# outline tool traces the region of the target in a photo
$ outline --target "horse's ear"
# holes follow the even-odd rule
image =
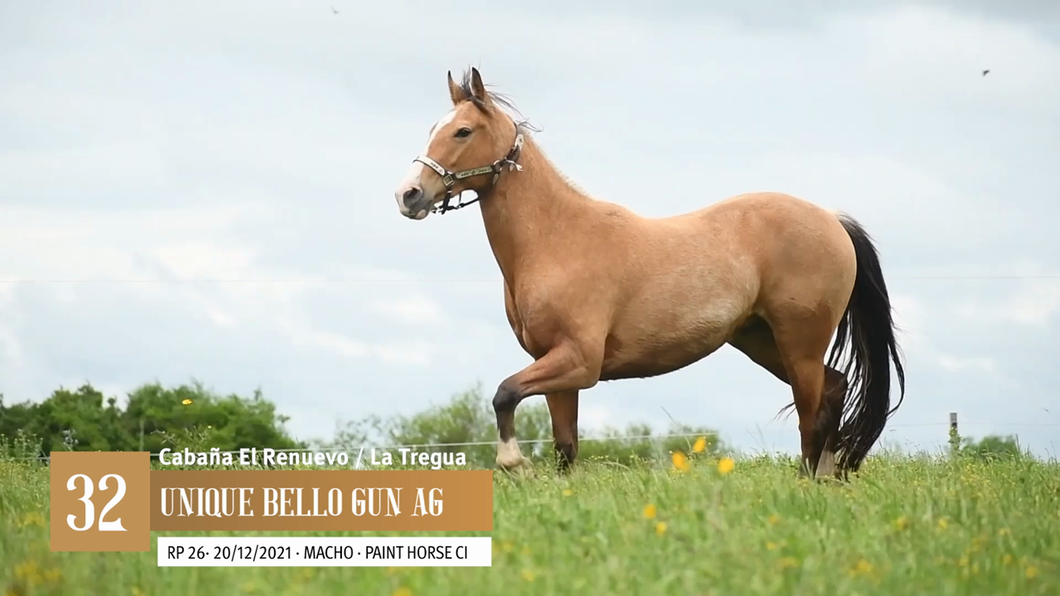
[[[491,101],[483,83],[482,78],[477,68],[472,67],[471,72],[471,89],[473,97],[484,104],[489,105]]]
[[[449,91],[453,105],[455,106],[462,102],[467,100],[468,98],[466,94],[460,86],[456,84],[451,74],[451,70],[447,72],[448,85]]]

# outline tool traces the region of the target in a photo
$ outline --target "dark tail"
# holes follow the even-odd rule
[[[839,220],[849,235],[855,248],[857,267],[855,282],[848,307],[837,329],[836,336],[827,364],[845,373],[849,386],[836,448],[837,466],[844,473],[858,470],[869,451],[881,435],[887,421],[904,400],[905,375],[901,360],[901,352],[895,337],[896,327],[892,318],[892,308],[876,249],[871,238],[855,219],[840,213]],[[900,394],[894,407],[890,407],[890,363],[893,359],[900,387]]]

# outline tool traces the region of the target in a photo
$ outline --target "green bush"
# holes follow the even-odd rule
[[[1017,437],[1013,435],[1007,436],[989,435],[978,441],[967,438],[963,439],[963,444],[960,448],[960,456],[981,460],[1021,458],[1023,454],[1019,446]]]
[[[39,452],[45,456],[56,450],[95,451],[158,451],[164,447],[184,446],[193,435],[211,447],[229,450],[250,447],[297,448],[305,445],[288,436],[283,426],[288,418],[277,414],[275,406],[257,391],[249,398],[236,395],[219,396],[196,383],[166,389],[157,383],[144,385],[129,393],[126,408],[120,408],[115,397],[107,398],[88,383],[72,391],[61,387],[41,403],[25,402],[7,406],[0,396],[0,436],[13,439],[21,432],[39,442]],[[9,454],[14,447],[8,442],[3,449]]]
[[[289,418],[277,413],[275,406],[257,391],[250,397],[215,394],[196,382],[168,389],[156,383],[143,385],[130,392],[125,407],[119,407],[115,397],[106,397],[88,383],[75,390],[60,388],[42,402],[5,405],[0,397],[0,452],[12,457],[30,457],[58,450],[149,451],[156,454],[164,447],[205,451],[213,447],[230,452],[244,447],[305,448],[310,444],[290,438],[283,426]],[[410,415],[372,416],[340,425],[332,441],[311,440],[318,449],[339,449],[355,453],[363,447],[425,446],[419,450],[463,452],[472,467],[493,468],[495,459],[497,436],[495,412],[479,385]],[[708,454],[717,452],[722,447],[715,431],[675,423],[659,434],[646,424],[631,424],[625,428],[581,429],[581,436],[602,440],[580,440],[579,458],[629,465],[642,461],[668,460],[673,451],[690,452],[696,437],[704,437]],[[525,455],[554,462],[550,416],[544,399],[521,404],[516,414],[516,433]]]

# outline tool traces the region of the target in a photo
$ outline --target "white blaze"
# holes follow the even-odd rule
[[[456,110],[453,109],[436,122],[428,139],[427,144],[423,150],[423,154],[426,154],[431,142],[434,140],[440,129],[453,120],[456,114]]]

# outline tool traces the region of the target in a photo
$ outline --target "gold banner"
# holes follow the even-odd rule
[[[50,521],[52,551],[150,551],[152,531],[493,531],[493,471],[486,470],[152,470],[149,452],[56,452],[51,454]]]
[[[151,531],[493,531],[493,478],[490,470],[412,470],[390,471],[320,470],[230,471],[226,470],[151,471]]]

